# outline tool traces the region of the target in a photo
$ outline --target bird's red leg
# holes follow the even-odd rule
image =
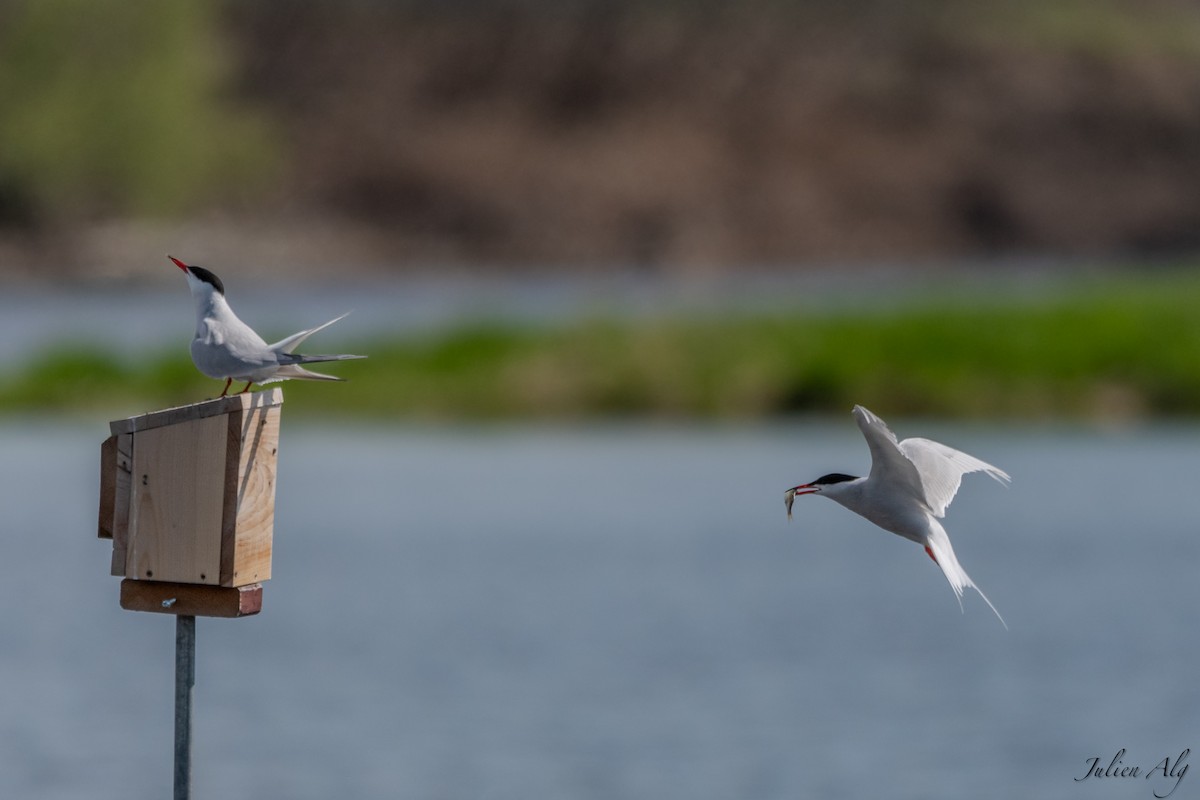
[[[240,393],[244,394],[244,393],[248,392],[253,382],[254,381],[248,381],[246,385]]]
[[[934,562],[936,564],[938,563],[936,558],[929,546],[925,546],[925,551]]]
[[[225,397],[232,382],[232,378],[227,378],[226,383],[219,397]]]

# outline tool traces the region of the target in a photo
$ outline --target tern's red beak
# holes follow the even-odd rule
[[[183,271],[188,272],[189,270],[189,266],[177,259],[172,256],[168,255],[168,258],[177,266]]]

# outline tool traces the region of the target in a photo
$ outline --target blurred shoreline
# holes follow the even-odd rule
[[[317,348],[369,355],[336,371],[350,381],[331,390],[299,385],[287,387],[293,413],[416,421],[753,420],[842,411],[867,397],[880,414],[1030,420],[1083,419],[1108,423],[1200,415],[1200,330],[1193,321],[1200,298],[1200,277],[1189,271],[1063,278],[1057,273],[1006,281],[993,276],[977,283],[932,280],[923,286],[884,272],[870,280],[871,292],[852,282],[765,281],[725,295],[719,290],[682,293],[632,280],[622,287],[605,281],[607,295],[560,280],[552,284],[499,281],[465,290],[428,285],[405,293],[400,282],[334,287],[247,285],[238,310],[271,340],[341,312],[347,300],[368,298],[367,306],[322,336]],[[185,351],[192,324],[187,293],[144,289],[125,293],[19,294],[6,300],[21,312],[0,315],[5,325],[30,328],[0,363],[0,411],[8,413],[93,412],[102,408],[164,408],[211,396],[220,387],[196,372]],[[113,326],[127,317],[138,324]]]
[[[412,270],[601,272],[622,264],[649,273],[693,275],[767,267],[790,271],[814,264],[905,264],[1037,256],[1053,259],[1147,257],[1195,253],[1200,241],[1200,8],[1180,0],[982,3],[939,0],[778,3],[570,2],[549,8],[533,2],[186,3],[142,10],[136,26],[114,10],[93,28],[50,13],[57,0],[46,0],[27,15],[0,5],[13,37],[32,49],[30,29],[48,39],[47,54],[95,53],[61,80],[28,70],[39,60],[19,51],[7,73],[20,92],[0,165],[0,276],[84,274],[131,276],[150,252],[181,251],[196,261],[312,273],[330,264],[364,275]],[[150,73],[166,75],[141,109],[130,87]],[[163,54],[150,46],[172,31],[178,37]]]

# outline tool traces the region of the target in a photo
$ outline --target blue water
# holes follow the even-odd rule
[[[969,475],[946,521],[962,564],[1007,618],[1007,632],[976,595],[960,610],[948,585],[918,546],[877,530],[828,500],[799,497],[794,523],[784,519],[783,489],[829,471],[861,472],[868,456],[851,418],[765,427],[685,428],[606,426],[586,429],[306,427],[289,423],[285,406],[273,572],[261,616],[238,620],[198,620],[194,795],[226,798],[409,798],[459,800],[766,800],[776,798],[1148,798],[1171,789],[1174,779],[1077,778],[1094,756],[1147,770],[1191,747],[1200,763],[1198,664],[1200,427],[1098,430],[960,427],[894,420],[898,433],[941,439],[1010,471],[1011,488]],[[0,597],[0,798],[103,798],[167,796],[171,782],[173,618],[118,609],[118,580],[108,576],[109,543],[94,538],[99,444],[107,426],[9,422],[0,427],[0,498],[5,508]],[[1186,775],[1173,798],[1200,794],[1200,769]]]

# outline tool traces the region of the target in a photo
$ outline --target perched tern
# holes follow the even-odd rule
[[[884,421],[862,406],[854,406],[853,413],[870,449],[873,464],[866,478],[837,473],[826,474],[812,482],[787,489],[785,503],[790,520],[795,495],[822,494],[884,529],[923,545],[926,553],[941,569],[956,595],[961,609],[963,591],[968,587],[975,589],[1007,628],[1003,618],[958,562],[947,533],[939,521],[956,494],[964,474],[981,471],[1002,483],[1012,480],[1005,472],[976,458],[939,443],[923,438],[910,438],[899,442]]]
[[[225,396],[233,380],[246,381],[245,392],[255,383],[262,384],[289,379],[340,381],[345,379],[306,370],[301,364],[366,358],[359,355],[302,355],[291,352],[308,337],[344,318],[345,314],[314,328],[301,331],[269,345],[252,329],[237,317],[226,300],[223,283],[214,273],[202,267],[188,265],[172,256],[167,257],[185,273],[196,308],[196,330],[190,348],[193,361],[200,372],[212,378],[227,379],[221,397]]]

